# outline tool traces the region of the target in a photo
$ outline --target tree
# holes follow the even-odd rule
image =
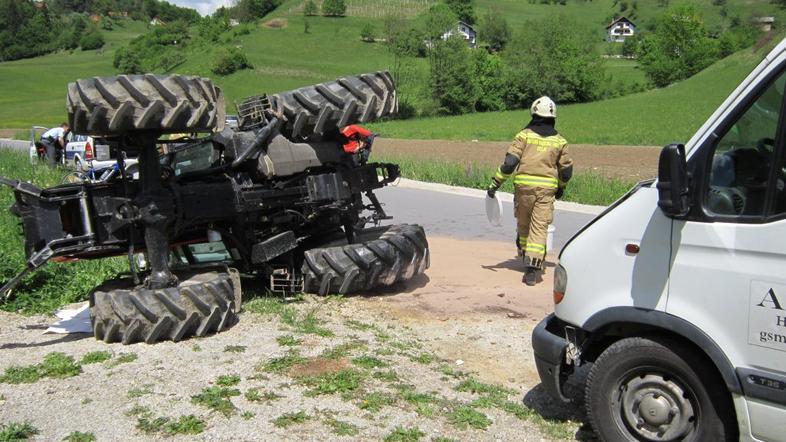
[[[104,46],[105,42],[104,38],[101,32],[94,30],[85,34],[80,38],[79,44],[82,50],[95,50],[100,48]]]
[[[501,11],[496,7],[491,7],[481,20],[480,33],[480,38],[488,44],[490,50],[495,51],[499,51],[503,49],[511,37],[511,31],[507,21]]]
[[[318,13],[318,9],[316,3],[312,0],[307,0],[304,5],[304,7],[303,12],[305,16],[316,16]]]
[[[718,47],[716,42],[708,37],[707,31],[696,7],[688,4],[673,6],[658,19],[655,30],[644,37],[638,46],[637,54],[640,64],[650,80],[658,87],[662,87],[695,74],[714,62],[718,56]]]
[[[473,68],[468,47],[462,38],[454,36],[444,41],[440,40],[435,42],[429,53],[431,96],[439,108],[438,112],[446,114],[461,114],[474,111],[477,97],[476,85],[473,80]]]
[[[253,68],[243,51],[237,48],[232,47],[228,47],[219,50],[216,54],[211,69],[212,72],[220,76],[228,75],[242,69]]]
[[[528,107],[535,98],[546,94],[558,102],[579,102],[590,101],[600,96],[605,74],[592,31],[579,25],[579,23],[564,16],[551,16],[542,20],[527,22],[510,42],[502,54],[505,65],[505,76],[508,87],[506,94],[506,101],[511,108]]]
[[[239,0],[235,6],[235,15],[238,20],[245,23],[256,21],[276,9],[281,2],[281,0]]]
[[[460,20],[466,23],[471,25],[475,23],[475,18],[473,0],[445,0],[445,2],[458,18]]]
[[[457,23],[457,16],[446,4],[438,3],[430,8],[423,17],[421,25],[423,32],[429,42],[434,42],[441,39],[444,34],[448,31],[455,28]]]
[[[344,16],[346,12],[346,4],[344,0],[324,0],[322,3],[322,15],[327,16]]]

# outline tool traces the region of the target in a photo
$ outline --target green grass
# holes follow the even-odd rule
[[[356,436],[359,432],[359,428],[355,425],[348,422],[341,421],[334,418],[328,418],[324,420],[325,424],[330,427],[333,433],[338,436]]]
[[[105,351],[92,351],[94,352],[89,352],[85,354],[82,358],[80,362],[83,365],[85,365],[104,362],[112,358],[112,356],[109,352]]]
[[[570,143],[594,144],[647,145],[662,145],[675,141],[686,142],[730,93],[761,60],[766,55],[765,51],[744,50],[717,62],[695,76],[666,88],[648,91],[608,100],[581,104],[558,106],[557,128]],[[455,117],[444,117],[376,123],[369,126],[376,132],[387,138],[423,139],[480,140],[509,141],[530,119],[528,110],[469,114]]]
[[[395,371],[389,370],[387,371],[379,371],[372,373],[372,377],[379,380],[390,383],[399,381],[399,376]]]
[[[192,403],[202,406],[221,413],[228,417],[235,413],[236,408],[229,398],[240,395],[240,390],[217,386],[204,388],[201,393],[192,396]]]
[[[241,380],[239,376],[233,375],[223,375],[218,377],[216,381],[216,385],[223,387],[231,387],[239,384]]]
[[[106,364],[108,368],[113,368],[119,365],[133,362],[138,359],[138,355],[135,353],[123,353],[110,361]]]
[[[395,429],[382,440],[385,442],[414,442],[419,441],[426,434],[416,427],[407,428],[398,426],[400,427],[393,428]]]
[[[281,91],[334,79],[342,76],[391,68],[392,58],[384,44],[361,42],[358,31],[366,24],[371,24],[381,38],[386,10],[409,17],[428,6],[426,2],[407,0],[403,3],[380,0],[355,0],[350,2],[348,16],[341,18],[311,17],[305,20],[300,11],[301,1],[288,1],[267,18],[284,18],[289,22],[285,28],[272,29],[261,24],[252,25],[250,34],[235,37],[231,29],[221,36],[228,40],[220,45],[193,48],[185,50],[186,62],[177,68],[177,73],[211,77],[225,91],[228,109],[232,112],[236,101],[248,96]],[[111,59],[118,47],[146,29],[146,23],[123,21],[125,27],[104,33],[108,43],[102,51],[86,51],[62,52],[32,59],[0,63],[0,84],[4,85],[4,93],[0,100],[0,128],[23,128],[35,123],[53,125],[66,118],[62,104],[68,82],[80,78],[115,74]],[[527,20],[540,19],[557,14],[576,19],[597,31],[598,44],[602,44],[605,25],[619,8],[612,5],[615,0],[568,1],[567,6],[534,4],[519,0],[481,0],[476,3],[476,12],[479,17],[492,5],[500,10],[514,31],[524,26]],[[214,51],[223,45],[240,46],[255,69],[246,69],[221,78],[210,72]],[[729,17],[739,16],[745,19],[750,15],[775,15],[778,23],[783,22],[786,14],[767,0],[752,0],[748,2],[728,2]],[[419,94],[427,81],[428,67],[425,59],[411,59],[415,79],[400,86],[400,93],[411,98]],[[693,0],[702,12],[709,28],[715,29],[723,25],[719,7],[711,5],[711,0]],[[639,81],[642,73],[614,62],[606,66],[611,77],[626,82]],[[638,1],[638,17],[634,20],[641,26],[664,11],[651,1]],[[503,139],[511,135],[511,126],[506,125],[499,134]],[[600,131],[597,138],[615,136],[615,131]],[[470,139],[478,136],[463,137],[447,129],[450,138]],[[481,130],[481,125],[475,129],[463,128],[461,135]],[[616,122],[620,114],[601,114]],[[570,141],[576,142],[585,134],[576,132]],[[309,22],[310,32],[304,33],[304,20]],[[411,139],[422,136],[399,131]],[[613,125],[606,122],[604,129]],[[422,127],[417,133],[425,132]]]
[[[200,418],[194,415],[180,416],[176,421],[168,417],[162,417],[152,418],[149,412],[141,416],[138,419],[136,428],[147,435],[161,434],[165,436],[172,436],[180,434],[187,435],[194,435],[202,433],[205,428],[205,422]]]
[[[14,422],[6,424],[0,424],[0,442],[14,442],[27,440],[40,432],[28,421],[21,423],[16,423]]]
[[[242,353],[246,351],[246,346],[236,345],[228,345],[224,347],[223,351],[229,353]]]
[[[366,355],[352,359],[352,364],[358,367],[371,370],[371,369],[387,367],[389,364],[377,358]]]
[[[254,402],[258,402],[275,401],[284,397],[270,391],[260,392],[259,388],[252,388],[247,391],[244,395],[247,401]]]
[[[291,352],[283,356],[274,358],[273,358],[257,366],[257,371],[260,371],[272,373],[283,373],[292,367],[303,363],[307,360],[295,352]]]
[[[308,415],[303,411],[286,413],[278,417],[272,421],[275,427],[280,428],[287,428],[291,426],[304,423],[313,417]]]
[[[295,337],[291,335],[285,335],[276,337],[276,342],[281,346],[290,347],[294,347],[299,346],[302,342],[302,340]]]
[[[68,442],[93,442],[97,440],[95,434],[91,432],[86,432],[74,431],[64,438],[63,441]]]
[[[30,314],[41,314],[50,313],[62,305],[85,300],[90,290],[103,281],[126,269],[127,265],[121,258],[86,260],[74,263],[48,263],[34,273],[25,277],[7,300],[0,296],[0,310]],[[3,258],[0,262],[0,284],[13,277],[24,267],[25,259],[23,239],[18,219],[7,210],[15,201],[11,189],[4,186],[0,190],[0,252]],[[59,183],[65,172],[59,169],[53,170],[44,166],[30,165],[25,153],[0,148],[0,176],[29,181],[38,186],[44,187]]]
[[[102,31],[107,41],[106,47],[96,51],[62,51],[41,57],[0,63],[0,82],[3,86],[3,92],[0,96],[0,127],[11,128],[23,128],[35,124],[52,127],[66,119],[64,104],[67,83],[80,78],[111,75],[115,73],[112,63],[114,51],[135,36],[144,32],[146,28],[146,23],[125,20],[120,22],[124,27],[117,26],[111,31]]]
[[[12,384],[33,383],[43,378],[51,378],[60,379],[67,378],[79,375],[82,371],[81,366],[75,362],[74,358],[59,352],[53,352],[44,356],[42,363],[29,366],[14,366],[6,368],[5,372],[0,378],[0,382]]]
[[[492,166],[480,165],[473,163],[465,164],[414,159],[400,155],[378,155],[377,160],[397,163],[401,169],[402,176],[409,179],[486,190],[496,169]],[[594,205],[607,205],[613,202],[629,190],[636,183],[602,176],[598,174],[589,172],[583,172],[575,174],[566,189],[561,200]],[[513,192],[512,180],[508,180],[501,189],[502,192]]]
[[[352,352],[367,348],[366,344],[360,341],[353,340],[353,341],[346,342],[325,350],[321,355],[322,358],[333,360],[337,360],[348,357]]]
[[[361,385],[365,376],[363,373],[353,369],[347,369],[336,372],[323,374],[316,376],[311,376],[301,379],[302,383],[311,388],[306,393],[307,396],[314,396],[341,393],[351,393],[357,390]]]
[[[372,413],[377,413],[383,409],[381,408],[395,404],[396,398],[390,394],[382,392],[373,392],[369,393],[363,394],[358,406],[362,410]]]
[[[492,422],[485,414],[481,413],[469,406],[459,406],[449,413],[447,421],[457,428],[463,430],[469,427],[476,429],[485,429],[490,426]]]
[[[127,398],[138,398],[143,396],[152,394],[153,392],[152,387],[154,386],[151,384],[147,384],[139,388],[133,388],[127,391]]]

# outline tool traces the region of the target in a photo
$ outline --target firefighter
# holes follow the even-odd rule
[[[547,228],[553,219],[553,201],[562,197],[565,187],[572,176],[573,162],[568,152],[567,141],[555,130],[556,105],[550,98],[545,96],[535,100],[531,107],[531,121],[516,137],[508,149],[504,162],[499,168],[488,187],[488,196],[493,198],[496,192],[506,179],[513,175],[515,191],[514,196],[514,210],[517,221],[517,245],[523,257],[526,270],[522,281],[529,286],[536,284],[544,267],[546,251]]]
[[[44,147],[48,162],[50,166],[54,167],[60,160],[66,145],[66,140],[69,130],[69,124],[64,122],[60,126],[48,130],[41,135],[40,142]]]

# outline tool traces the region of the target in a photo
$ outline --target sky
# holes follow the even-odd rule
[[[203,16],[211,14],[218,8],[221,6],[229,6],[233,3],[232,0],[167,0],[168,2],[179,6],[193,8]]]

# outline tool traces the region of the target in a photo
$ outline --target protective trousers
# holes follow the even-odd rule
[[[525,257],[525,263],[530,267],[543,269],[546,252],[547,229],[553,220],[553,211],[556,189],[549,188],[522,186],[516,186],[514,197],[514,211],[517,219],[518,241],[519,247]]]

